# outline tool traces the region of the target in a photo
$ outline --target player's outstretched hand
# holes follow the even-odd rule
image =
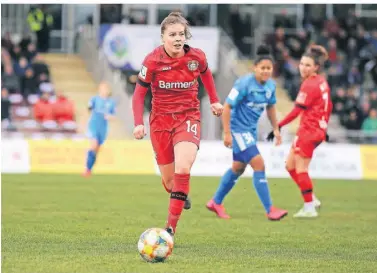
[[[222,115],[223,109],[223,105],[220,103],[214,103],[212,104],[211,105],[211,110],[214,115],[218,117]]]
[[[133,133],[133,134],[135,138],[141,140],[139,139],[143,139],[146,134],[146,131],[144,125],[138,125],[134,128]]]
[[[282,138],[280,132],[280,130],[275,130],[274,129],[273,134],[276,139],[275,145],[278,146],[282,144]]]
[[[223,139],[224,145],[228,148],[232,148],[232,138],[231,133],[224,133]]]

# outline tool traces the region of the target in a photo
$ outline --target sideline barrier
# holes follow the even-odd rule
[[[90,143],[86,140],[3,140],[1,148],[1,163],[2,173],[81,173],[84,169],[87,151]],[[368,145],[330,144],[325,143],[316,150],[310,169],[310,174],[313,178],[358,180],[363,178],[377,180],[377,146]],[[93,173],[102,174],[160,174],[154,158],[153,150],[149,141],[136,141],[110,140],[103,146]],[[231,166],[232,158],[232,151],[224,147],[221,141],[202,141],[195,164],[192,169],[192,176],[221,176]],[[289,177],[285,167],[285,161],[290,149],[290,144],[286,144],[276,147],[269,143],[259,143],[258,147],[265,161],[267,176],[273,178],[285,178]],[[252,169],[248,167],[244,175],[252,176]]]
[[[46,173],[82,173],[85,167],[86,155],[90,144],[88,140],[78,141],[65,140],[61,141],[45,141],[31,140],[29,143],[29,148],[31,168],[31,172]],[[147,142],[127,141],[114,140],[106,142],[99,154],[95,168],[93,173],[104,174],[154,174],[154,164],[153,151],[151,147]]]

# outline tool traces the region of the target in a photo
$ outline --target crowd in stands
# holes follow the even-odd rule
[[[1,117],[2,131],[16,131],[26,133],[43,132],[48,133],[71,132],[75,132],[76,128],[74,113],[74,103],[60,92],[56,91],[52,82],[49,67],[44,61],[43,56],[38,53],[35,45],[29,37],[24,37],[19,43],[15,43],[12,39],[10,33],[6,33],[2,38],[1,57],[2,86],[1,97]]]
[[[284,87],[293,101],[298,93],[301,81],[298,69],[300,57],[305,51],[309,44],[314,43],[322,45],[328,50],[329,56],[325,69],[332,92],[332,97],[334,104],[334,113],[338,115],[341,124],[349,130],[363,130],[367,136],[365,139],[369,142],[377,143],[377,35],[376,29],[366,30],[367,25],[352,12],[345,20],[330,19],[318,27],[312,27],[308,21],[305,29],[301,29],[293,33],[285,33],[290,26],[285,21],[275,22],[275,33],[266,37],[266,42],[271,45],[276,62],[276,76],[281,76],[284,82]],[[360,141],[359,136],[350,134],[350,140]]]

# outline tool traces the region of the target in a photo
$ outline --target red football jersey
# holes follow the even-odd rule
[[[197,79],[201,73],[205,72],[208,66],[205,54],[202,50],[184,45],[185,55],[179,58],[171,58],[166,52],[163,46],[158,47],[146,56],[138,77],[138,82],[143,86],[151,86],[152,94],[152,113],[176,113],[185,112],[189,110],[199,110],[200,104],[198,97],[198,89],[199,85]]]
[[[324,77],[320,75],[316,75],[309,78],[304,81],[301,86],[298,94],[296,100],[296,104],[304,109],[301,119],[300,123],[299,132],[311,132],[320,130],[326,132],[329,119],[332,111],[333,105],[331,99],[330,88],[327,81]]]

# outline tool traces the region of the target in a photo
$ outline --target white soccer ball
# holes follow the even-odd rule
[[[141,234],[138,243],[138,250],[141,256],[145,261],[153,263],[161,262],[165,261],[172,252],[174,244],[172,236],[165,230],[160,228],[150,228]]]

